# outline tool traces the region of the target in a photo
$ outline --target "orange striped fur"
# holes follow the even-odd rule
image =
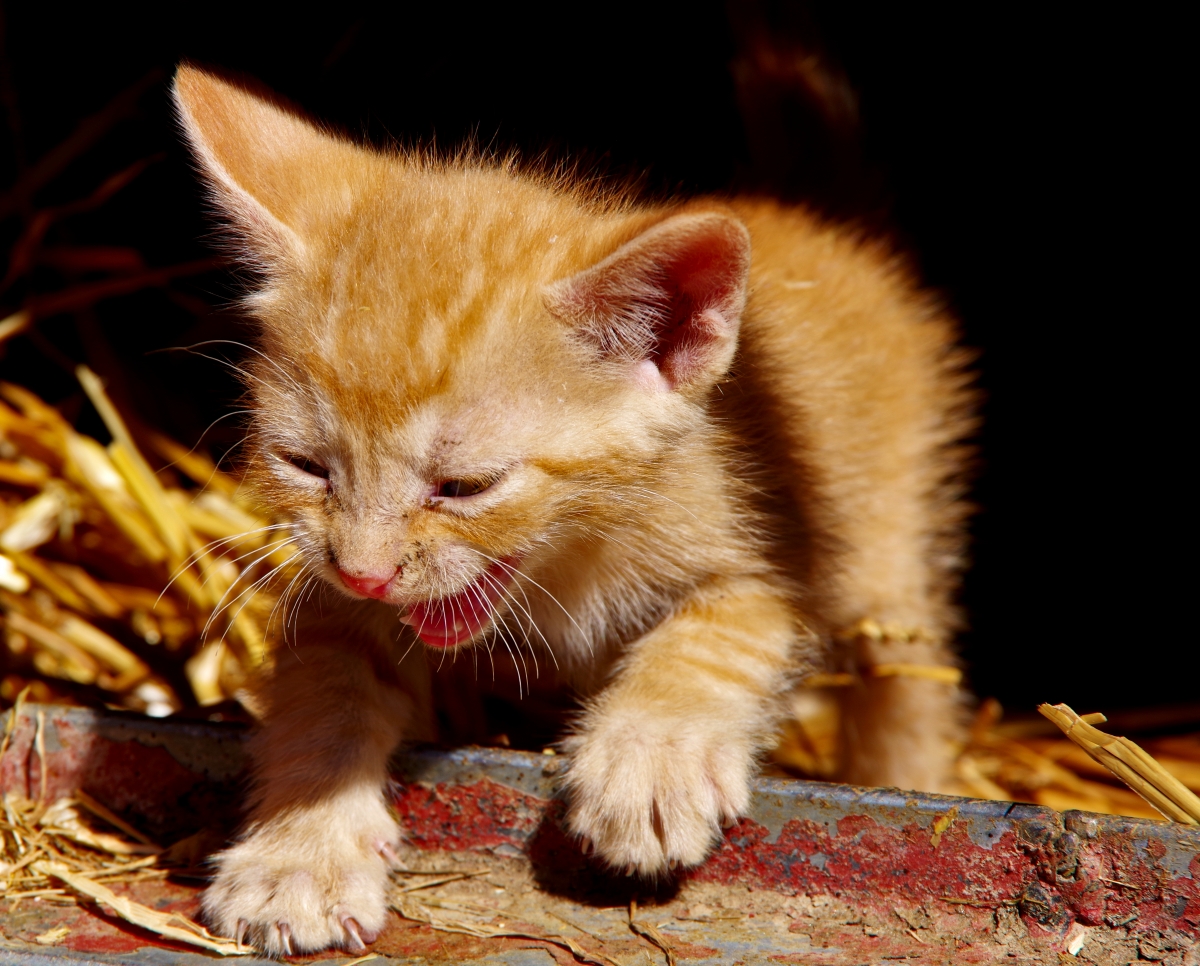
[[[188,66],[174,84],[181,121],[217,204],[263,283],[247,304],[262,333],[248,382],[254,412],[248,471],[263,500],[292,518],[308,571],[336,589],[297,614],[297,639],[265,686],[253,815],[242,838],[224,854],[204,907],[217,929],[248,935],[269,952],[360,945],[383,925],[386,861],[400,833],[383,800],[387,757],[401,739],[434,737],[431,679],[448,648],[507,662],[522,683],[573,689],[585,703],[564,742],[570,829],[607,864],[651,876],[701,861],[726,823],[746,808],[749,780],[797,678],[811,668],[863,671],[862,683],[845,691],[847,779],[936,790],[947,781],[960,695],[946,683],[909,676],[870,677],[873,663],[953,664],[947,645],[957,621],[950,599],[961,557],[960,440],[971,425],[971,399],[953,327],[887,247],[770,200],[732,199],[649,205],[499,162],[368,150],[321,130],[284,107]],[[851,631],[866,618],[885,628],[874,636]]]

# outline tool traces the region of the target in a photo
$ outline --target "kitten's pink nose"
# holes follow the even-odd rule
[[[382,598],[386,593],[387,588],[391,581],[399,572],[401,568],[397,567],[390,573],[385,574],[371,573],[353,574],[339,568],[338,572],[345,585],[357,593],[372,598]]]

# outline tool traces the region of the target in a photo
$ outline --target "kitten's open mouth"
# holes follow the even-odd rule
[[[510,557],[494,563],[470,585],[455,595],[412,605],[401,619],[412,626],[423,643],[435,647],[451,647],[468,640],[491,619],[495,609],[495,605],[512,579],[520,558]]]

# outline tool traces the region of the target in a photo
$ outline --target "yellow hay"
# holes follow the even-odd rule
[[[0,402],[0,439],[5,447],[0,465],[0,610],[4,639],[16,677],[1,685],[10,699],[25,681],[39,679],[100,688],[129,709],[166,713],[185,704],[166,683],[167,662],[181,667],[198,705],[207,706],[232,698],[252,672],[269,659],[272,640],[264,621],[275,602],[271,581],[254,586],[272,568],[288,572],[295,549],[283,541],[265,554],[271,522],[242,501],[236,480],[222,472],[207,458],[157,434],[147,434],[154,453],[171,462],[197,489],[188,490],[160,479],[138,447],[133,433],[107,394],[101,381],[88,367],[78,367],[79,380],[113,439],[107,447],[73,429],[58,412],[21,386],[0,385],[0,394],[13,408]]]

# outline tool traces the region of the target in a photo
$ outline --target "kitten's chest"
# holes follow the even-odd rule
[[[571,716],[581,710],[576,690],[565,684],[546,653],[537,653],[538,649],[490,642],[449,662],[438,662],[430,655],[433,706],[439,741],[452,744],[474,743],[541,751],[561,737]]]

